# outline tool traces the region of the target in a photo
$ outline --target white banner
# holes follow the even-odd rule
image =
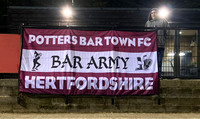
[[[158,71],[157,67],[157,61],[152,59],[157,56],[157,52],[151,52],[135,53],[111,51],[105,52],[91,52],[73,51],[69,50],[57,51],[42,51],[28,50],[24,49],[23,51],[22,60],[23,63],[21,67],[21,71],[26,71],[33,72],[37,70],[37,72],[87,72],[101,73],[112,72],[119,73],[117,72],[124,73],[154,73]],[[34,65],[35,55],[34,57],[35,52],[41,55],[37,62],[42,65],[37,69],[34,69]]]

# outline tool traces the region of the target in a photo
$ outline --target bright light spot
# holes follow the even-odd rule
[[[159,17],[163,19],[168,17],[170,12],[169,11],[166,7],[162,7],[164,8],[160,8],[159,11]]]
[[[181,30],[179,33],[180,34],[182,34]]]
[[[180,54],[179,52],[179,56],[185,56],[185,53],[181,52]]]
[[[172,52],[173,53],[168,53],[167,56],[172,56],[176,55]]]
[[[167,56],[174,56],[176,54],[172,52],[170,53],[168,53]],[[184,52],[180,52],[179,55],[180,56],[185,56],[185,53]]]
[[[69,7],[65,7],[62,9],[62,13],[64,17],[72,17],[73,13],[72,9]]]

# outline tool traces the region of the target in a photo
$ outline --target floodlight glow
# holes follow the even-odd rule
[[[174,56],[176,54],[172,52],[173,53],[168,53],[167,56]]]
[[[179,56],[185,56],[185,54],[186,53],[183,52],[179,53]]]
[[[68,17],[72,17],[73,13],[71,8],[69,7],[64,7],[62,10],[62,12],[63,16]]]
[[[172,52],[170,53],[168,53],[167,56],[174,56],[176,54]],[[184,52],[180,52],[179,55],[180,56],[185,56],[185,53]]]
[[[169,11],[166,7],[162,7],[164,8],[160,8],[159,11],[159,17],[163,19],[168,17],[170,12]]]

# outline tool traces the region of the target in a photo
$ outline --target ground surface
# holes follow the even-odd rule
[[[68,119],[66,118],[73,119],[89,119],[87,118],[94,119],[131,119],[200,119],[200,114],[198,113],[176,113],[172,114],[160,113],[93,113],[95,114],[89,113],[82,113],[84,114],[78,113],[57,113],[53,114],[43,113],[0,113],[0,119]]]

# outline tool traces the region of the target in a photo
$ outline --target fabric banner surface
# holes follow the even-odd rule
[[[151,95],[158,94],[158,76],[157,55],[156,32],[137,32],[113,31],[84,31],[68,29],[42,29],[24,28],[21,58],[20,75],[20,87],[19,91],[21,92],[43,94],[53,94],[76,95]]]

